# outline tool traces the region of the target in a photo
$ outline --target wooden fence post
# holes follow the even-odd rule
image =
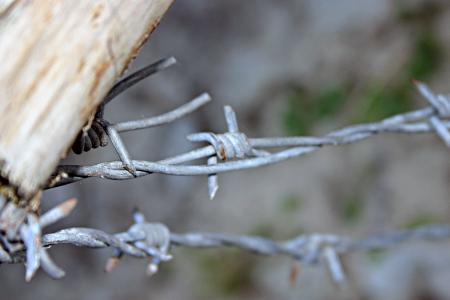
[[[138,52],[150,34],[155,28],[173,0],[82,0],[78,1],[68,0],[3,0],[0,5],[0,171],[2,186],[0,193],[13,189],[15,194],[26,203],[35,195],[46,182],[60,160],[64,157],[79,131],[88,121],[105,95]]]

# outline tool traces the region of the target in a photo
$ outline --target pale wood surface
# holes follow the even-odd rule
[[[31,196],[45,183],[60,160],[66,153],[80,129],[86,124],[100,102],[131,60],[137,53],[148,36],[158,24],[161,17],[174,0],[44,0],[0,0],[0,151],[1,175],[19,188],[19,192],[26,197]]]

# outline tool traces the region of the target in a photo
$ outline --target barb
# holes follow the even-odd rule
[[[115,128],[107,124],[106,129],[109,137],[116,151],[120,158],[123,163],[123,168],[129,172],[133,177],[136,177],[136,169],[132,162],[129,154],[119,134]]]
[[[206,93],[202,93],[202,94],[185,104],[172,111],[158,116],[145,119],[125,122],[117,123],[112,126],[119,132],[123,132],[154,127],[162,125],[167,124],[183,117],[188,114],[193,112],[204,105],[211,101],[210,95]]]
[[[105,98],[102,104],[106,104],[123,92],[139,82],[150,76],[163,70],[173,65],[178,61],[173,57],[168,57],[170,58],[165,58],[158,61],[135,72],[121,80],[113,86]]]
[[[442,95],[435,96],[433,92],[423,83],[416,81],[415,84],[422,95],[429,103],[436,113],[435,115],[430,116],[429,121],[439,137],[441,138],[448,147],[450,147],[450,134],[447,129],[441,118],[448,118],[450,115],[450,101]]]
[[[218,188],[217,174],[231,171],[255,168],[280,162],[288,159],[305,155],[316,151],[326,146],[340,146],[362,141],[381,133],[391,133],[416,134],[432,132],[436,132],[450,148],[450,135],[448,131],[450,127],[450,122],[441,119],[449,116],[450,102],[448,98],[442,95],[435,96],[425,84],[416,82],[418,90],[432,106],[414,111],[396,115],[375,123],[355,125],[331,132],[321,137],[289,137],[249,138],[239,130],[234,111],[229,106],[225,106],[225,117],[228,127],[228,131],[222,134],[208,132],[191,134],[186,138],[194,142],[207,142],[211,145],[156,162],[136,160],[129,161],[125,166],[132,165],[136,171],[131,174],[123,168],[124,164],[116,161],[100,163],[92,166],[65,165],[59,166],[54,177],[63,174],[65,179],[59,183],[64,184],[90,177],[99,177],[116,180],[121,180],[144,176],[154,173],[189,176],[202,175],[208,176],[208,187],[210,199],[214,197]],[[124,126],[117,124],[115,128],[131,130],[144,128],[136,125],[141,121],[126,122],[131,125]],[[205,157],[207,161],[205,165],[179,165]],[[266,150],[268,148],[288,148],[277,152],[271,153]],[[165,114],[163,120],[173,120]],[[161,120],[158,124],[164,124]],[[192,106],[198,108],[197,104]],[[57,182],[54,186],[59,186]]]

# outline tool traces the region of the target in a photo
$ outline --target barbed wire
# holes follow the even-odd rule
[[[264,237],[249,235],[236,235],[221,233],[205,233],[197,232],[181,234],[171,232],[164,224],[147,222],[141,212],[135,211],[133,215],[134,222],[127,231],[114,234],[109,234],[98,229],[76,227],[64,229],[43,235],[41,239],[34,233],[34,240],[23,236],[24,242],[2,238],[2,243],[14,244],[16,250],[8,252],[0,249],[0,263],[18,263],[27,262],[26,280],[30,280],[34,273],[40,265],[52,278],[61,278],[65,273],[53,263],[46,251],[49,247],[64,244],[71,244],[79,247],[94,248],[113,248],[113,256],[106,262],[105,270],[111,272],[117,265],[123,255],[146,259],[149,261],[147,272],[150,276],[157,272],[159,264],[171,260],[172,256],[169,252],[171,247],[206,248],[236,248],[256,254],[268,256],[286,256],[299,262],[311,265],[322,265],[327,268],[333,281],[338,284],[343,284],[347,278],[341,263],[341,256],[355,252],[366,252],[376,250],[383,250],[401,243],[414,241],[427,240],[450,239],[450,225],[430,225],[408,230],[400,230],[358,239],[343,236],[328,234],[303,234],[291,239],[283,241],[275,241]],[[25,231],[33,226],[36,232],[68,215],[75,205],[76,201],[72,199],[59,205],[43,215],[38,222],[32,214],[27,215],[27,223],[21,225],[21,231]],[[26,241],[34,241],[34,246]],[[11,210],[7,207],[2,210]]]
[[[346,145],[367,139],[381,133],[393,133],[414,134],[434,132],[450,147],[450,122],[446,119],[450,118],[450,99],[443,95],[435,95],[424,83],[414,82],[420,93],[430,103],[428,107],[387,118],[379,122],[349,126],[319,137],[286,137],[248,138],[246,134],[240,131],[235,113],[229,105],[224,108],[227,131],[223,133],[204,132],[188,135],[187,139],[192,142],[202,142],[210,145],[155,162],[132,160],[120,136],[121,132],[155,127],[172,122],[200,108],[212,99],[206,93],[171,111],[155,117],[113,124],[104,119],[104,106],[123,91],[150,75],[166,68],[176,62],[173,57],[159,61],[134,73],[122,80],[112,88],[92,120],[80,133],[73,147],[74,152],[81,153],[107,144],[106,134],[120,157],[120,161],[104,162],[90,166],[70,165],[60,165],[45,188],[52,188],[91,177],[98,177],[116,180],[130,179],[155,173],[186,176],[203,175],[208,177],[209,198],[213,199],[218,189],[218,173],[259,167],[272,164],[311,153],[323,147]],[[431,225],[412,230],[402,230],[360,239],[328,234],[301,235],[291,240],[277,241],[257,236],[235,235],[220,233],[192,233],[180,234],[172,233],[165,224],[147,222],[139,210],[133,214],[134,223],[127,231],[115,234],[110,234],[91,228],[70,228],[42,235],[42,229],[67,216],[77,203],[73,198],[48,211],[39,218],[34,214],[20,208],[0,197],[0,263],[26,263],[26,281],[31,279],[40,266],[53,278],[64,277],[64,272],[51,259],[46,251],[48,247],[63,244],[92,248],[113,248],[113,254],[104,268],[108,271],[112,271],[123,255],[149,259],[148,275],[157,272],[159,264],[171,259],[170,246],[201,248],[233,247],[263,255],[283,255],[304,263],[326,265],[334,282],[343,283],[346,277],[340,261],[341,256],[350,252],[383,249],[411,240],[450,239],[450,225]],[[191,165],[183,164],[205,158],[207,164]],[[269,152],[274,148],[286,148],[279,151]]]
[[[284,241],[276,241],[258,236],[225,234],[221,233],[188,233],[184,234],[170,233],[168,239],[173,246],[193,248],[222,248],[231,247],[257,254],[269,256],[287,256],[297,261],[313,265],[324,263],[329,270],[335,283],[344,283],[345,275],[340,260],[340,256],[354,252],[366,252],[376,250],[383,250],[401,243],[417,240],[450,239],[450,225],[428,225],[416,229],[395,231],[361,239],[355,239],[345,236],[322,234],[300,235],[292,239]],[[144,230],[138,235],[130,236],[129,232],[120,233],[113,235],[100,231],[93,232],[92,229],[80,228],[71,228],[43,236],[43,244],[47,246],[61,244],[73,244],[96,248],[115,247],[109,241],[117,239],[123,242],[130,243],[147,239]],[[142,257],[140,253],[128,252],[131,256]],[[119,248],[121,252],[126,252],[125,248]]]
[[[385,119],[379,122],[349,126],[329,133],[320,137],[307,137],[303,136],[287,137],[248,138],[246,134],[240,131],[235,113],[230,106],[225,106],[224,111],[227,128],[225,133],[202,132],[188,135],[187,139],[192,142],[203,142],[211,145],[155,162],[139,160],[132,160],[120,137],[119,132],[150,128],[172,122],[200,108],[211,100],[210,96],[205,93],[176,109],[167,113],[154,117],[145,119],[111,124],[103,119],[99,121],[104,125],[111,141],[119,155],[120,161],[104,162],[89,166],[71,165],[60,165],[46,188],[52,188],[91,177],[98,177],[115,180],[124,180],[156,173],[170,175],[193,176],[203,175],[208,177],[209,198],[213,199],[218,189],[218,173],[261,167],[308,154],[327,146],[340,146],[362,141],[381,133],[393,133],[414,134],[434,132],[450,147],[450,122],[442,120],[450,116],[450,99],[443,95],[436,95],[423,83],[416,81],[414,83],[423,97],[431,105],[422,109],[396,115]],[[183,164],[203,158],[207,158],[206,164],[194,165],[187,165]],[[274,148],[286,148],[280,151],[274,152],[267,151]],[[156,63],[166,66],[170,65],[163,60]],[[174,63],[176,59],[169,59]]]

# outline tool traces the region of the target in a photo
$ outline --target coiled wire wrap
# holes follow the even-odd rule
[[[91,149],[95,149],[99,147],[104,147],[108,145],[108,136],[104,128],[101,123],[101,119],[94,119],[90,127],[86,130],[81,130],[72,146],[72,151],[76,154],[80,154],[84,152],[90,151]]]
[[[218,164],[218,158],[222,161],[234,159],[243,159],[250,156],[257,157],[270,155],[268,151],[254,149],[251,144],[249,139],[244,133],[240,132],[235,112],[230,106],[225,106],[224,109],[225,118],[227,123],[228,132],[221,134],[217,134],[210,132],[195,133],[187,136],[187,140],[194,142],[209,142],[213,147],[216,155],[209,157],[207,162],[209,166]],[[208,192],[210,200],[214,199],[219,187],[217,174],[208,174]]]
[[[255,149],[252,146],[247,136],[243,133],[239,131],[237,120],[235,113],[230,106],[225,106],[224,109],[225,118],[227,123],[228,132],[221,134],[217,134],[210,132],[204,132],[192,134],[187,136],[187,140],[194,142],[209,142],[214,148],[217,156],[221,161],[232,159],[240,159],[253,156],[264,156],[270,154],[269,152]]]
[[[214,148],[216,152],[217,157],[221,160],[238,159],[244,158],[250,156],[259,156],[260,152],[252,148],[252,147],[246,135],[240,132],[229,132],[221,134],[217,134],[210,132],[205,132],[188,135],[188,140],[195,142],[207,142],[211,144]]]
[[[147,267],[147,274],[152,275],[159,271],[159,263],[171,260],[173,256],[168,253],[171,241],[170,238],[170,231],[167,226],[161,223],[151,223],[147,222],[144,216],[140,211],[136,209],[133,214],[134,222],[135,222],[126,233],[118,234],[117,237],[125,241],[134,241],[134,247],[143,251],[146,255],[150,257],[150,262]],[[108,272],[112,271],[118,263],[119,259],[124,255],[121,249],[117,248],[114,254],[107,263],[106,268]]]
[[[172,57],[161,59],[133,73],[117,82],[108,93],[98,108],[93,121],[92,124],[85,129],[81,130],[74,142],[72,149],[75,154],[80,154],[99,147],[105,147],[108,143],[108,137],[103,118],[104,108],[107,103],[126,90],[147,77],[167,68],[176,63],[176,59]]]

